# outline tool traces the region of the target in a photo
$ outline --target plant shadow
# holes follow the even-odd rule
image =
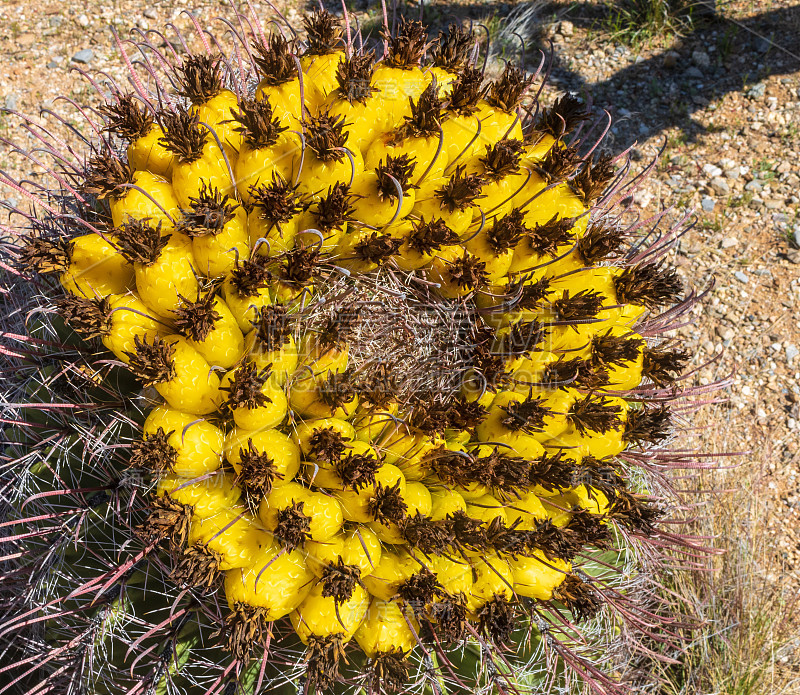
[[[550,62],[548,82],[562,90],[580,94],[600,106],[613,105],[613,126],[606,144],[614,149],[624,149],[642,139],[657,135],[669,128],[679,128],[681,142],[691,142],[708,129],[695,119],[695,114],[730,92],[745,92],[755,103],[765,98],[762,80],[771,75],[789,75],[800,71],[800,5],[762,12],[742,20],[734,20],[719,12],[708,13],[671,48],[664,49],[647,58],[640,58],[603,79],[588,82],[583,69],[590,49],[557,34],[554,44],[543,35],[543,25],[566,19],[576,27],[593,30],[608,18],[608,8],[579,2],[567,7],[563,2],[533,2],[526,3],[492,3],[467,5],[431,4],[425,11],[425,20],[433,25],[445,25],[454,18],[475,21],[488,17],[494,18],[486,33],[501,32],[504,20],[519,21],[520,17],[526,16],[521,32],[509,26],[505,30],[505,36],[519,36],[525,40],[525,62],[529,68],[535,68],[544,52]],[[499,57],[519,60],[522,44],[518,39],[512,50],[505,52]],[[613,50],[624,52],[630,49],[617,43]],[[585,54],[581,60],[573,57],[576,49]],[[530,31],[532,14],[538,31]],[[614,47],[613,38],[604,43]],[[800,88],[800,82],[795,80],[794,88]],[[531,12],[520,11],[527,6]]]

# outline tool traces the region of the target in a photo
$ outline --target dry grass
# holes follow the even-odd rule
[[[771,545],[766,531],[766,506],[761,496],[763,475],[775,453],[770,445],[771,439],[766,433],[761,441],[751,443],[753,453],[723,463],[737,466],[727,470],[699,471],[686,481],[686,489],[696,500],[698,517],[687,530],[708,539],[721,553],[712,559],[709,571],[676,572],[666,587],[679,596],[682,609],[702,620],[702,628],[686,636],[679,652],[670,654],[680,663],[661,667],[650,681],[662,680],[657,690],[645,689],[661,695],[787,695],[800,692],[800,653],[796,632],[800,621],[796,590],[789,589],[779,551]],[[725,407],[701,414],[706,449],[718,452],[741,450],[742,422],[737,423]]]

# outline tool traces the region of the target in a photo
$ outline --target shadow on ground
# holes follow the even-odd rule
[[[550,83],[566,91],[591,94],[594,104],[615,104],[615,126],[610,145],[624,148],[639,140],[658,134],[669,127],[679,128],[686,142],[694,141],[706,129],[693,118],[693,114],[731,91],[744,91],[755,98],[763,98],[763,86],[758,84],[769,75],[786,75],[800,71],[800,6],[766,11],[740,21],[725,17],[723,13],[709,14],[698,23],[695,29],[681,37],[680,47],[673,50],[667,49],[628,65],[605,79],[588,84],[583,74],[570,64],[576,50],[585,51],[576,41],[557,41],[554,48]],[[575,26],[588,29],[598,27],[603,21],[605,9],[599,5],[540,3],[538,17],[541,24],[566,19]],[[521,4],[498,3],[460,6],[433,3],[425,13],[443,24],[452,16],[479,20],[494,16],[501,20],[519,13]],[[538,55],[538,48],[548,52],[550,43],[534,35],[528,37],[528,67]],[[585,57],[576,61],[578,69],[585,67]],[[798,88],[797,80],[792,80],[792,88]],[[705,56],[693,57],[697,51]]]

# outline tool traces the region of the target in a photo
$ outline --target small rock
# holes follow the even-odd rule
[[[714,351],[714,343],[712,340],[708,340],[704,342],[702,346],[705,352],[709,353],[713,353]]]
[[[789,262],[796,265],[800,265],[800,251],[791,251],[786,254],[786,257]]]
[[[754,47],[757,52],[761,53],[765,53],[769,50],[772,45],[772,41],[770,39],[761,37],[757,37],[754,43]]]
[[[744,185],[744,189],[751,192],[756,193],[763,191],[763,185],[756,180],[753,180]]]
[[[790,344],[785,347],[786,360],[790,363],[800,354],[800,350],[794,344]]]
[[[149,24],[147,20],[143,18],[139,18],[137,21],[137,25],[141,30],[146,31],[149,29]]]
[[[38,38],[36,34],[27,32],[17,35],[16,41],[19,46],[23,48],[29,48],[35,44]]]
[[[19,102],[19,97],[16,93],[11,93],[6,96],[4,103],[4,108],[11,111],[15,111]]]
[[[785,205],[783,201],[775,200],[770,200],[765,203],[768,210],[777,210],[782,209]]]
[[[741,174],[739,167],[734,167],[729,169],[724,170],[723,174],[727,178],[733,180],[738,180]]]
[[[664,54],[663,62],[664,68],[674,68],[677,64],[680,56],[677,52],[673,51],[669,51]]]
[[[707,196],[703,198],[701,202],[701,206],[704,212],[710,213],[714,211],[715,206],[716,202],[713,198]]]
[[[651,203],[653,198],[653,194],[649,191],[645,189],[640,189],[633,194],[633,200],[636,205],[642,208],[646,208]]]
[[[720,338],[724,341],[728,341],[732,340],[735,336],[735,331],[731,327],[723,326],[719,326],[715,329]]]
[[[81,64],[88,64],[94,57],[94,52],[90,49],[82,49],[72,56],[72,61]]]
[[[739,241],[737,237],[728,237],[723,239],[721,243],[721,248],[726,249],[732,248],[738,245]]]
[[[735,271],[734,274],[735,279],[744,284],[746,284],[750,281],[748,277],[744,272],[740,271]]]
[[[794,228],[794,230],[792,234],[792,240],[794,244],[797,248],[800,248],[800,226]]]
[[[714,177],[711,182],[711,186],[715,193],[719,195],[728,195],[730,192],[730,188],[727,182],[723,178],[719,177]]]
[[[703,74],[698,68],[694,66],[690,66],[686,71],[686,75],[693,78],[702,78]]]
[[[766,84],[762,82],[753,85],[748,88],[746,92],[746,96],[750,99],[755,100],[764,98],[766,90]]]
[[[697,50],[692,53],[692,62],[700,68],[706,68],[710,67],[711,63],[710,57],[706,52]]]
[[[145,18],[153,20],[157,19],[157,15],[156,11],[152,8],[148,8],[144,10],[143,15]]]
[[[60,56],[54,56],[47,64],[47,69],[53,69],[59,67],[62,63],[64,59]]]
[[[722,169],[712,164],[708,163],[703,166],[702,170],[708,177],[712,178],[720,176],[722,173]]]
[[[89,26],[90,21],[87,15],[85,14],[80,14],[76,20],[76,21],[80,27],[85,28]]]
[[[571,37],[574,33],[574,26],[572,22],[566,20],[562,20],[560,24],[559,29],[559,33],[566,37]]]

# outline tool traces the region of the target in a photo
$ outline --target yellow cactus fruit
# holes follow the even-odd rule
[[[419,630],[413,615],[406,615],[398,603],[373,598],[363,621],[355,633],[355,638],[360,647],[368,657],[375,657],[380,654],[399,651],[409,652],[416,646],[417,640],[415,632]]]
[[[379,561],[373,571],[362,580],[365,587],[371,595],[388,602],[396,595],[398,588],[416,572],[420,570],[420,564],[409,555],[407,551],[400,549],[398,550],[387,550],[382,553]]]
[[[210,516],[200,515],[193,515],[190,528],[188,541],[189,545],[201,545],[217,554],[220,561],[218,568],[224,571],[239,567],[244,567],[251,563],[261,552],[261,543],[269,542],[268,537],[254,526],[244,507],[235,507],[228,509],[222,509]]]
[[[300,453],[296,444],[286,435],[275,429],[270,429],[254,432],[234,428],[228,435],[225,442],[225,458],[233,467],[237,474],[247,480],[264,477],[267,481],[260,486],[266,494],[275,486],[286,484],[294,478],[300,467]]]
[[[235,485],[233,476],[218,471],[211,476],[202,476],[197,480],[180,477],[174,474],[168,474],[159,479],[157,487],[157,495],[161,497],[167,495],[178,503],[188,505],[192,507],[194,515],[208,517],[226,509],[233,507],[238,503],[242,493],[241,489]]]
[[[165,232],[171,230],[180,217],[180,206],[179,201],[170,182],[158,175],[149,171],[134,171],[131,177],[130,186],[123,195],[111,198],[110,205],[113,223],[116,229],[132,222],[147,220],[154,226],[160,226]]]
[[[530,555],[513,557],[508,561],[512,571],[514,583],[514,591],[520,595],[545,601],[552,599],[554,589],[562,583],[571,569],[571,564],[558,558],[551,560],[546,557],[542,551],[535,549]]]
[[[240,360],[244,349],[244,338],[238,326],[236,319],[223,299],[210,292],[194,300],[184,297],[178,307],[173,310],[175,329],[186,337],[187,343],[200,353],[211,366],[230,368]]]
[[[295,630],[302,641],[307,644],[310,637],[318,638],[335,635],[345,642],[350,640],[366,615],[370,600],[369,596],[360,586],[356,585],[350,598],[339,605],[332,596],[324,596],[324,585],[318,581],[297,609],[290,614],[290,619]]]
[[[513,574],[508,562],[495,554],[490,553],[483,557],[476,557],[471,559],[474,581],[472,588],[467,598],[467,607],[469,612],[474,614],[488,602],[498,597],[509,600],[513,597]]]
[[[271,380],[269,368],[259,371],[254,363],[246,362],[222,376],[220,390],[226,394],[223,407],[232,414],[236,427],[248,431],[258,431],[271,429],[281,424],[288,413],[288,402],[283,389]]]
[[[133,268],[126,258],[118,252],[110,240],[97,234],[91,233],[74,238],[70,242],[62,271],[59,277],[62,286],[73,295],[89,297],[106,297],[113,294],[122,294],[135,286]]]
[[[200,123],[198,114],[190,111],[173,112],[162,115],[162,124],[166,133],[162,141],[166,148],[175,155],[172,176],[172,189],[182,209],[190,209],[193,199],[198,199],[203,189],[217,189],[221,195],[233,196],[233,186],[231,164],[227,161],[222,149],[207,126]]]
[[[227,571],[224,583],[225,595],[231,610],[237,602],[265,609],[266,620],[276,620],[287,615],[300,606],[313,587],[315,577],[307,568],[302,553],[298,551],[287,552],[274,546],[261,549],[248,566]]]
[[[351,530],[345,530],[323,542],[307,541],[305,545],[308,566],[317,576],[322,577],[327,567],[341,563],[348,566],[357,567],[362,578],[371,574],[380,562],[383,550],[380,542],[375,534],[367,528],[362,526]]]
[[[119,359],[126,363],[130,361],[129,354],[135,352],[135,340],[137,336],[141,341],[150,342],[156,337],[162,337],[171,331],[165,323],[150,314],[149,308],[133,293],[108,296],[108,330],[101,338],[104,345]]]
[[[198,477],[218,469],[222,463],[224,437],[223,432],[206,420],[163,406],[157,406],[150,411],[143,426],[143,438],[136,450],[137,456],[166,456],[169,461],[169,469],[179,476],[189,478]]]
[[[297,528],[301,527],[300,533],[304,540],[319,542],[327,541],[339,532],[343,524],[341,505],[332,497],[320,492],[315,492],[295,482],[289,482],[274,489],[262,502],[259,508],[259,517],[265,528],[274,534],[277,539],[285,542],[283,536],[298,533]]]
[[[157,336],[150,342],[134,337],[135,351],[129,354],[131,368],[146,384],[154,386],[171,407],[182,412],[198,415],[208,414],[216,410],[219,397],[219,378],[206,361],[185,339],[177,335],[169,335],[163,338]]]

